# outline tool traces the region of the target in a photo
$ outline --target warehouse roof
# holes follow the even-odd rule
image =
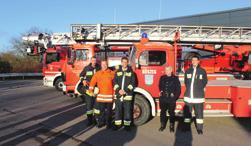
[[[230,26],[251,26],[251,7],[245,7],[247,8],[243,8],[228,10],[201,14],[185,16],[171,18],[156,20],[142,22],[136,23],[139,24],[168,24],[187,25],[211,25]]]

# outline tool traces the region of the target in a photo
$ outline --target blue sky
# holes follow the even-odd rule
[[[155,20],[159,18],[169,18],[210,12],[226,10],[251,6],[251,0],[5,0],[1,0],[0,11],[0,51],[7,51],[10,45],[10,39],[18,36],[33,27],[37,27],[43,30],[49,30],[53,32],[63,32],[70,31],[70,24],[75,23],[93,24],[100,23],[109,24],[116,23],[123,24],[146,21],[149,20]],[[160,10],[160,1],[162,5]]]

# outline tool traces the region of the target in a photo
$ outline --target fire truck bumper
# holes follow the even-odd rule
[[[53,86],[54,76],[45,76],[43,79],[43,85],[49,87],[55,87]]]
[[[63,85],[63,89],[62,87],[63,92],[66,92],[66,85]]]

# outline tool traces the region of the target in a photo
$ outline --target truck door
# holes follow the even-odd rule
[[[89,59],[90,54],[89,56],[90,51],[87,49],[79,49],[74,52],[75,56],[74,59],[75,59],[73,65],[68,68],[68,71],[66,76],[66,80],[68,84],[68,85],[75,86],[78,81],[79,81],[79,77],[80,73],[84,67],[85,66],[89,63],[89,61],[90,57]]]
[[[159,95],[159,89],[158,87],[160,76],[164,74],[164,70],[167,64],[167,56],[166,51],[162,50],[144,50],[146,51],[142,51],[137,58],[139,58],[138,63],[139,64],[137,68],[135,70],[136,75],[137,73],[138,85],[138,86],[144,89],[150,93],[153,97],[158,97]]]

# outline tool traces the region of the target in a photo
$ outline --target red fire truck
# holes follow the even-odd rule
[[[55,87],[57,90],[62,91],[63,85],[63,83],[61,73],[61,69],[64,63],[66,62],[67,48],[61,46],[57,46],[54,48],[48,48],[44,54],[43,52],[43,77],[44,75],[43,82],[44,86],[51,87]]]
[[[156,116],[159,112],[159,92],[158,85],[160,77],[164,72],[164,68],[169,65],[173,66],[175,69],[178,68],[178,60],[177,56],[183,56],[180,54],[180,47],[184,46],[188,46],[192,47],[196,44],[203,44],[244,45],[251,45],[250,37],[251,38],[250,28],[228,27],[196,26],[185,26],[163,25],[95,25],[75,24],[72,27],[72,36],[75,40],[83,42],[89,42],[94,41],[99,43],[109,45],[120,44],[130,44],[132,47],[130,53],[130,64],[136,73],[138,81],[138,86],[135,88],[134,117],[136,125],[140,125],[146,122],[151,116]],[[251,117],[251,99],[249,95],[251,94],[251,82],[249,81],[239,80],[227,78],[227,80],[211,80],[206,88],[205,116],[224,116],[247,117]],[[235,59],[233,47],[224,47],[224,49],[229,48],[232,53],[228,56],[223,57],[224,61],[232,61],[225,66],[228,68],[232,66],[236,71],[243,72],[243,69],[238,71],[234,64],[238,64],[238,59]],[[184,86],[182,83],[182,93],[176,107],[178,113],[182,114]],[[209,76],[218,76],[222,79],[223,74],[209,74]],[[223,53],[219,55],[214,51],[217,55],[211,57],[217,57],[212,59],[219,59],[218,57],[224,56]],[[202,67],[208,68],[209,66],[202,61]],[[250,62],[246,61],[250,59],[244,57],[248,67]],[[234,69],[229,69],[227,77]],[[216,69],[216,65],[214,64],[210,67],[214,67],[214,73]],[[242,47],[235,48],[240,52]],[[140,43],[141,35],[144,37]],[[239,57],[244,53],[238,53]],[[239,60],[244,61],[241,56]],[[248,53],[243,56],[249,56]],[[249,73],[248,69],[245,73]],[[145,37],[147,33],[148,38]]]
[[[67,33],[55,33],[51,35],[45,34],[34,34],[26,36],[22,38],[27,46],[27,54],[31,56],[41,56],[41,60],[43,65],[42,72],[44,79],[43,77],[43,82],[44,86],[50,87],[54,87],[58,90],[62,92],[63,84],[61,73],[61,69],[66,60],[68,48],[70,44],[75,43],[72,41],[68,42],[68,37],[66,37]]]

